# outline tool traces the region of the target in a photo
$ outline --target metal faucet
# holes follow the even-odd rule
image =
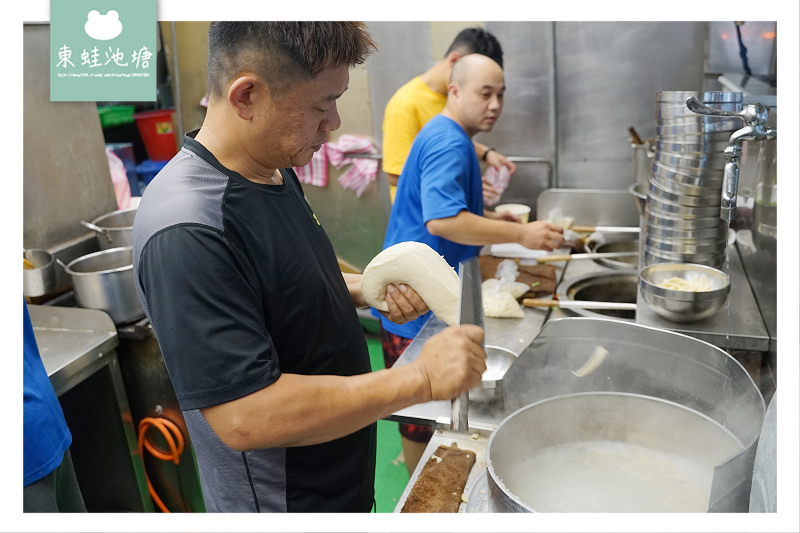
[[[767,107],[760,103],[748,104],[740,112],[734,112],[707,107],[694,97],[689,97],[686,101],[687,108],[695,113],[703,115],[740,118],[745,122],[746,126],[736,131],[731,135],[728,146],[724,151],[726,162],[722,187],[720,217],[730,223],[734,219],[736,207],[739,173],[739,163],[742,153],[742,142],[747,141],[775,140],[777,136],[777,129],[767,129],[766,125],[769,115]]]

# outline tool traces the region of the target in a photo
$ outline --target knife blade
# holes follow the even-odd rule
[[[459,263],[459,279],[460,285],[458,319],[459,325],[472,324],[484,327],[484,316],[482,300],[481,283],[482,279],[480,267],[477,256]],[[453,431],[467,433],[469,428],[468,419],[469,391],[459,395],[451,401],[451,422],[450,427]]]

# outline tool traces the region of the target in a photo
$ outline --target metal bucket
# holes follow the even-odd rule
[[[544,400],[586,394],[597,401],[575,399],[590,416],[579,414],[559,415],[565,428],[577,435],[589,431],[593,418],[602,419],[610,432],[615,423],[628,425],[640,443],[649,436],[635,434],[640,430],[645,434],[657,431],[651,423],[668,414],[682,421],[675,424],[660,423],[675,435],[658,439],[672,442],[677,453],[683,447],[698,444],[694,440],[701,431],[699,453],[704,453],[702,439],[725,434],[740,444],[733,453],[715,466],[707,509],[713,512],[747,512],[756,449],[765,412],[764,400],[756,384],[741,364],[720,348],[686,335],[625,321],[593,318],[562,318],[547,321],[535,339],[518,357],[504,379],[506,413],[514,413],[534,404],[544,405]],[[532,432],[539,432],[543,438],[555,431],[556,420],[546,418],[530,424]],[[491,504],[501,511],[534,510],[509,504],[506,497],[493,495]],[[588,372],[575,372],[586,367],[599,345],[609,353]],[[487,466],[497,460],[495,445],[501,434],[502,423],[487,447]],[[522,438],[515,453],[518,458],[529,455]],[[618,416],[617,410],[623,408],[626,416]],[[647,416],[633,415],[630,408]],[[606,398],[600,401],[598,394],[607,394]],[[585,421],[589,428],[577,427]]]
[[[33,269],[23,268],[23,292],[26,297],[38,297],[47,294],[55,288],[56,284],[56,276],[54,264],[54,257],[48,251],[41,249],[30,249],[24,251],[24,257],[33,265]]]
[[[95,219],[90,223],[81,220],[81,224],[96,233],[97,241],[100,249],[103,250],[121,247],[127,247],[132,246],[132,229],[138,206],[136,207],[114,211],[103,215]]]
[[[144,313],[135,290],[133,274],[132,247],[120,247],[93,253],[77,258],[65,266],[66,273],[70,275],[73,283],[76,301],[79,307],[97,309],[106,312],[116,324],[128,323],[144,317]]]

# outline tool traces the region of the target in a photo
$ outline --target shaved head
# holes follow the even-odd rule
[[[463,86],[468,79],[473,76],[479,76],[486,72],[499,72],[502,76],[502,67],[489,57],[479,54],[470,54],[460,58],[453,67],[450,82]]]
[[[453,66],[448,92],[447,104],[443,113],[461,125],[470,137],[481,131],[490,131],[502,111],[505,88],[504,76],[502,67],[489,57],[478,54],[469,54],[458,59]]]

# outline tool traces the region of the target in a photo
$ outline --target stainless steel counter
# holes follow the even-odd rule
[[[637,301],[636,321],[640,324],[678,332],[706,341],[719,347],[725,349],[767,352],[770,346],[770,335],[767,330],[740,258],[735,246],[728,246],[727,251],[726,269],[731,281],[731,289],[727,300],[723,307],[713,316],[697,322],[686,324],[679,324],[663,318],[653,311],[643,299],[640,290]]]
[[[142,459],[138,452],[137,437],[116,352],[119,343],[116,326],[105,312],[92,309],[37,305],[27,305],[41,358],[62,407],[73,441],[70,449],[84,501],[89,512],[153,512],[153,502],[149,494]]]
[[[640,290],[637,297],[636,323],[686,334],[705,341],[724,349],[765,352],[769,349],[770,337],[764,322],[752,289],[735,246],[728,246],[726,268],[731,280],[731,290],[726,303],[716,315],[694,323],[682,324],[667,320],[659,315],[644,301]],[[578,260],[568,262],[564,267],[563,281],[592,273],[614,271],[591,260]],[[577,316],[573,311],[554,308],[549,318]]]
[[[109,364],[109,360],[116,357],[114,350],[118,345],[117,331],[113,322],[107,314],[97,310],[35,305],[27,305],[42,360],[55,391],[58,396],[69,390],[102,367]]]

